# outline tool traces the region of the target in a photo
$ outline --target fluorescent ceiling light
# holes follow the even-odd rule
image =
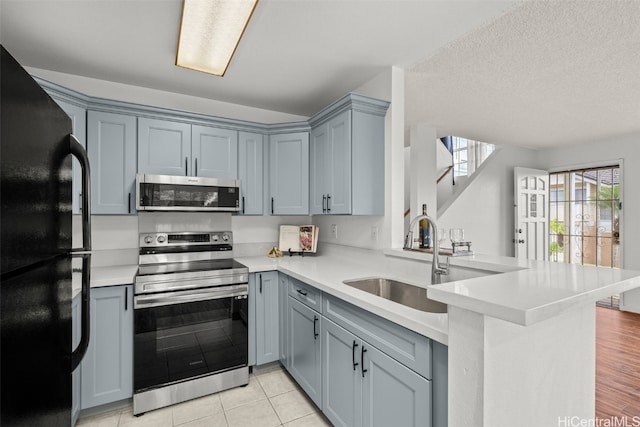
[[[184,0],[181,27],[177,54],[176,65],[220,76],[224,75],[234,53],[254,10],[258,0]]]

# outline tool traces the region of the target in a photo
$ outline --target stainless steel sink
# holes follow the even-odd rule
[[[447,305],[443,303],[429,299],[426,293],[426,289],[395,280],[378,277],[373,278],[357,279],[344,281],[345,284],[369,293],[421,311],[436,313],[447,313]],[[493,271],[476,269],[456,266],[449,267],[449,274],[442,276],[442,283],[469,279],[500,273]]]
[[[367,279],[360,279],[344,281],[345,284],[358,289],[415,309],[427,312],[438,313],[447,313],[447,305],[443,303],[429,299],[426,294],[426,289],[390,279],[380,278],[369,278]]]

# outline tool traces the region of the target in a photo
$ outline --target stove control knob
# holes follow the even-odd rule
[[[219,238],[219,235],[217,234],[212,234],[211,238],[213,242],[218,242]]]
[[[222,240],[226,242],[228,242],[230,239],[230,235],[228,233],[224,233],[222,236]]]
[[[162,235],[159,235],[157,238],[157,242],[160,243],[164,243],[166,240],[166,236]]]
[[[144,238],[144,242],[147,244],[151,244],[153,241],[153,237],[149,235]]]

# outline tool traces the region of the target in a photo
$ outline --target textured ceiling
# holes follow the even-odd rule
[[[390,66],[406,68],[406,126],[424,122],[436,128],[440,136],[451,134],[495,143],[539,147],[586,142],[640,132],[640,0],[493,0],[261,0],[224,79],[174,66],[181,0],[0,0],[0,34],[2,43],[23,65],[306,116],[310,115],[347,92],[355,89]]]
[[[410,68],[406,76],[406,124],[428,123],[437,129],[439,136],[450,134],[501,144],[541,147],[595,141],[626,134],[640,133],[640,1],[530,1],[508,12],[490,24],[455,41],[424,61]]]
[[[305,116],[311,115],[348,92],[355,89],[391,66],[405,67],[423,59],[462,35],[489,22],[515,4],[515,0],[260,0],[226,74],[222,78],[174,66],[181,11],[182,0],[2,0],[1,43],[25,66],[113,81]]]

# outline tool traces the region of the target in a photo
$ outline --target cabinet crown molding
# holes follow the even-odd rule
[[[316,125],[326,121],[348,109],[359,111],[381,116],[385,116],[390,103],[389,102],[350,92],[311,117],[306,121],[291,122],[268,124],[220,117],[165,108],[89,96],[38,77],[33,76],[36,81],[55,99],[67,102],[82,108],[89,110],[132,115],[143,117],[177,121],[193,124],[207,125],[234,130],[250,132],[257,132],[267,135],[300,132],[307,132]]]

